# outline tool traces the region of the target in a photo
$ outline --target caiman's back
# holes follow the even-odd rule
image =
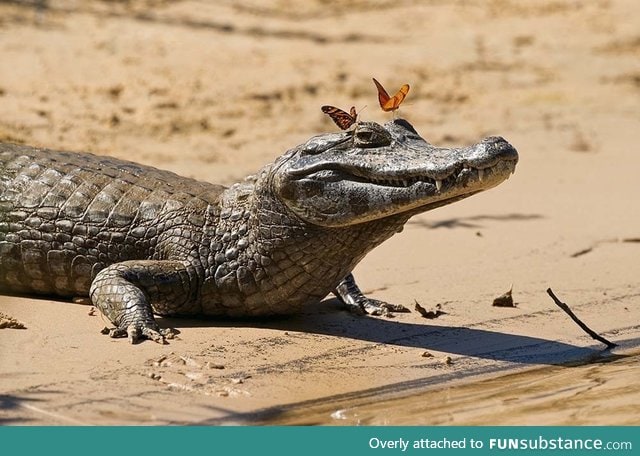
[[[0,144],[0,291],[68,295],[87,295],[93,277],[104,267],[120,261],[136,259],[163,259],[180,254],[180,243],[175,242],[176,233],[192,231],[178,229],[185,216],[204,216],[211,205],[215,206],[223,187],[184,178],[172,173],[111,158],[92,155],[58,152],[9,144]],[[187,251],[196,239],[184,239],[183,246]],[[169,236],[173,237],[173,243],[162,242]]]

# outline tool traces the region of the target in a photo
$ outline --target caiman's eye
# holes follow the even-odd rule
[[[384,128],[377,124],[371,123],[365,124],[358,124],[354,132],[354,145],[357,147],[364,148],[381,147],[391,145],[391,137],[387,131]]]

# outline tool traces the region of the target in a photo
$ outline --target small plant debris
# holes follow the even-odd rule
[[[575,258],[591,252],[593,249],[593,247],[589,247],[576,252],[570,255],[573,258]]]
[[[595,243],[591,246],[578,251],[569,256],[573,258],[579,257],[586,254],[591,252],[598,246],[602,244],[611,243],[640,243],[640,237],[632,237],[628,238],[620,238],[606,239],[600,240]]]
[[[493,300],[492,306],[499,307],[512,307],[510,308],[516,307],[512,297],[513,285],[511,285],[510,289],[506,292],[500,296],[499,296]]]
[[[435,310],[428,310],[419,304],[417,300],[414,300],[415,305],[415,309],[423,318],[432,319],[438,318],[438,317],[447,313],[441,310],[441,305],[439,304],[435,305]]]

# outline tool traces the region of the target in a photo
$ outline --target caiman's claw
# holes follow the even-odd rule
[[[409,309],[402,305],[396,304],[392,304],[374,299],[365,298],[364,302],[359,303],[365,313],[372,315],[380,315],[392,318],[394,313],[403,312],[410,312]]]
[[[367,315],[384,316],[390,318],[394,317],[392,313],[399,312],[410,312],[410,310],[403,305],[391,304],[379,300],[365,297],[356,284],[352,274],[349,274],[338,286],[334,292],[347,308],[352,313],[360,315]]]
[[[175,330],[171,328],[167,328],[161,329],[158,327],[153,328],[145,325],[140,326],[132,324],[125,328],[104,328],[101,332],[108,335],[112,338],[127,338],[131,344],[136,344],[148,339],[160,344],[168,344],[167,339],[173,339],[176,334]]]
[[[388,318],[392,318],[394,317],[393,313],[400,312],[410,312],[409,309],[402,305],[396,304],[392,304],[382,301],[364,297],[364,299],[360,299],[357,304],[364,314],[379,316],[384,316]]]
[[[173,339],[176,333],[172,328],[168,328],[160,329],[157,331],[150,328],[142,328],[142,335],[148,339],[152,340],[157,343],[168,344],[167,339]]]

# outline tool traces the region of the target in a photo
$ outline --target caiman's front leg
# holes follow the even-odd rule
[[[395,304],[390,304],[379,300],[368,298],[363,294],[355,282],[354,276],[350,273],[341,281],[334,291],[335,294],[351,312],[362,314],[381,315],[392,317],[391,312],[409,312],[409,309],[401,305]]]
[[[175,310],[190,300],[193,288],[186,264],[178,261],[132,260],[114,264],[100,271],[93,281],[90,290],[91,301],[116,327],[109,330],[109,337],[128,337],[131,343],[135,343],[145,338],[164,344],[166,338],[171,338],[174,333],[172,329],[160,329],[154,318],[152,304],[162,313],[163,306]]]

